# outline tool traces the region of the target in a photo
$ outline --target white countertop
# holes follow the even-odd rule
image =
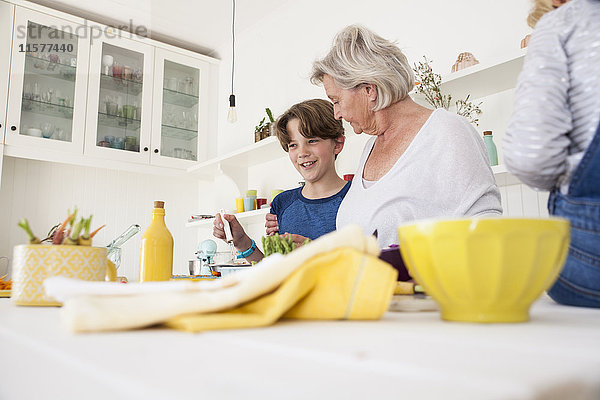
[[[0,368],[0,399],[241,399],[339,399],[378,399],[386,397],[402,399],[536,399],[600,399],[600,310],[567,307],[554,304],[547,298],[543,298],[532,307],[532,322],[518,324],[475,324],[442,322],[437,312],[387,313],[382,320],[369,322],[343,321],[285,321],[268,328],[209,332],[192,334],[161,328],[115,333],[73,335],[62,328],[59,318],[60,308],[20,307],[12,305],[8,299],[0,299],[0,338],[2,345]]]

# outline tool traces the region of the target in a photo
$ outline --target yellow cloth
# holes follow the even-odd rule
[[[170,327],[192,332],[219,329],[245,328],[271,325],[281,318],[312,319],[379,319],[388,308],[396,285],[397,271],[373,255],[346,246],[314,256],[295,271],[274,291],[233,309],[215,313],[192,314],[182,315],[170,319],[165,323]]]

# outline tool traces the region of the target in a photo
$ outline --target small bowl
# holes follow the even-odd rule
[[[404,262],[398,245],[392,245],[387,248],[382,249],[379,258],[384,261],[392,265],[398,272],[398,281],[408,281],[412,279],[407,270]]]
[[[28,128],[27,131],[26,130],[28,136],[37,137],[42,137],[42,130],[37,128]]]
[[[480,219],[430,220],[398,227],[400,249],[410,274],[439,305],[442,319],[453,321],[482,322],[521,322],[529,320],[529,308],[538,297],[554,283],[565,261],[569,242],[569,221],[561,218],[532,219],[524,218],[484,218]]]

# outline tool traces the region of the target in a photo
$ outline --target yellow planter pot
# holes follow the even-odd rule
[[[14,247],[13,258],[13,271],[12,302],[18,305],[41,306],[59,306],[63,304],[46,295],[43,286],[44,279],[55,276],[61,276],[91,281],[103,281],[107,275],[107,264],[112,264],[107,258],[107,249],[103,247],[77,246],[66,245],[20,245]],[[114,270],[113,264],[109,270]]]

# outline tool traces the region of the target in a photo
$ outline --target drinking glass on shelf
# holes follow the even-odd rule
[[[189,95],[193,95],[194,82],[193,77],[189,76],[185,78],[185,89],[186,87],[185,93]]]
[[[114,60],[113,56],[109,55],[103,55],[102,60],[103,69],[102,72],[104,75],[111,76],[113,75],[113,66]]]
[[[117,78],[122,78],[122,75],[123,69],[122,65],[116,62],[114,62],[112,72],[113,72],[113,76]]]
[[[42,124],[42,137],[47,138],[51,138],[54,132],[54,127],[52,123],[48,122]]]
[[[122,71],[123,75],[123,78],[127,80],[131,80],[132,78],[132,71],[131,67],[127,66],[124,66]]]
[[[185,80],[186,79],[179,79],[177,82],[177,91],[181,93],[187,93],[187,84]]]

